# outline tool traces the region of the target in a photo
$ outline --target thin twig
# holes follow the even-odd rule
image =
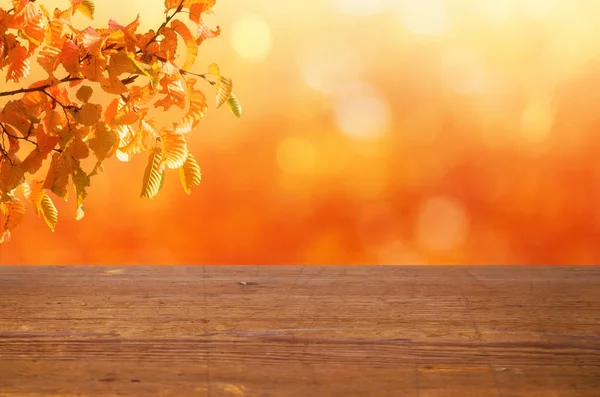
[[[160,26],[157,30],[154,36],[146,43],[146,47],[155,41],[159,35],[161,30],[175,17],[178,13],[182,11],[184,0],[181,0],[181,1],[174,13],[166,18],[166,19]]]
[[[180,73],[183,75],[186,74],[194,76],[199,77],[205,80],[212,85],[216,85],[216,82],[212,81],[207,78],[208,74],[209,73],[201,74],[200,74],[192,72],[182,69],[180,69]]]

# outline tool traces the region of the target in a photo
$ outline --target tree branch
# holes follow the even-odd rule
[[[15,95],[25,93],[38,91],[42,91],[57,84],[48,83],[37,87],[22,88],[15,90],[10,91],[0,92],[0,97]],[[74,81],[83,80],[83,78],[68,76],[58,81],[58,83],[61,83]]]
[[[29,132],[28,135],[24,137],[20,137],[12,134],[8,131],[4,124],[5,123],[0,122],[0,125],[3,131],[2,132],[2,137],[5,134],[10,137],[17,140],[23,140],[32,144],[39,148],[37,142],[30,139],[29,136]],[[62,153],[62,150],[54,148],[52,149],[58,153]]]
[[[60,103],[49,95],[45,90],[54,86],[61,83],[74,81],[85,80],[83,78],[68,76],[57,81],[59,82],[54,84],[49,83],[36,87],[22,88],[10,91],[0,92],[0,97],[15,95],[31,92],[39,91],[49,96],[58,103]],[[135,75],[121,80],[122,83],[126,85],[133,83],[137,79],[138,75]],[[65,107],[74,107],[69,105],[65,105]]]

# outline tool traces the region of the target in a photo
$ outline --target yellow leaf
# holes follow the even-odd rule
[[[84,215],[84,209],[83,202],[87,195],[87,189],[90,185],[90,177],[83,171],[78,162],[73,170],[72,179],[73,184],[77,195],[77,210],[75,219],[78,221],[82,219]]]
[[[160,190],[164,178],[165,170],[161,164],[163,155],[161,146],[156,146],[150,153],[144,175],[142,185],[141,197],[150,198],[154,198]]]
[[[80,87],[76,93],[76,97],[81,101],[85,103],[87,103],[93,93],[93,89],[91,87],[87,86],[83,85],[85,86]]]
[[[217,90],[216,104],[217,108],[221,107],[228,100],[232,93],[233,85],[231,79],[225,77],[220,74],[220,70],[217,64],[211,64],[209,67],[209,73],[213,74],[216,78],[216,92]]]
[[[121,141],[125,143],[117,149],[118,151],[127,156],[127,160],[131,156],[141,153],[147,150],[148,146],[146,143],[147,138],[151,137],[156,133],[154,129],[150,123],[142,119],[140,123],[140,127],[135,133],[130,126],[125,126],[128,127],[127,141]]]
[[[197,79],[190,78],[187,80],[188,96],[188,101],[189,107],[186,115],[175,123],[175,131],[178,133],[185,133],[190,132],[204,116],[208,107],[206,102],[206,98],[202,92],[194,88]]]
[[[37,214],[40,215],[39,209],[39,205],[43,196],[45,193],[44,188],[43,190],[44,180],[42,179],[32,181],[29,185],[29,194],[25,197],[31,201]]]
[[[11,234],[16,228],[20,223],[26,211],[25,203],[15,197],[13,200],[1,204],[0,208],[5,216],[4,229],[0,238],[0,244],[10,237]]]
[[[92,0],[81,0],[77,8],[77,10],[83,14],[93,20],[93,16],[95,11],[95,6]]]
[[[239,101],[234,93],[231,93],[231,94],[228,100],[227,99],[227,104],[230,109],[234,115],[238,118],[241,118],[243,110]]]
[[[102,112],[102,106],[98,104],[85,103],[81,108],[79,112],[79,122],[86,126],[91,126],[96,124],[100,119]]]
[[[176,169],[182,166],[186,160],[188,154],[188,150],[185,138],[182,134],[181,135],[170,129],[161,131],[160,135],[164,150],[163,160],[162,161],[164,165],[171,169]]]
[[[191,194],[191,187],[199,185],[201,181],[201,170],[198,164],[192,154],[188,154],[187,158],[183,166],[179,168],[180,176],[181,183],[185,191],[188,195]]]
[[[38,210],[41,214],[46,223],[52,231],[54,231],[58,220],[58,212],[54,204],[48,194],[44,190],[38,205]]]

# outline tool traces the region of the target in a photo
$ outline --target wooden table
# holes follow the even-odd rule
[[[0,267],[0,396],[227,396],[236,397],[269,396],[281,397],[360,396],[478,397],[495,396],[600,396],[600,268],[496,267],[196,267]]]

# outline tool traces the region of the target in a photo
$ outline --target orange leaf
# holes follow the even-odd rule
[[[185,89],[183,85],[179,76],[172,78],[166,75],[160,82],[161,87],[160,93],[166,93],[167,95],[163,98],[155,102],[154,106],[156,107],[163,106],[164,110],[166,111],[173,105],[177,106],[182,109],[186,108],[185,107]]]
[[[186,58],[184,64],[182,68],[188,70],[194,65],[197,55],[198,51],[198,47],[194,37],[191,33],[188,27],[182,22],[178,20],[174,20],[171,22],[171,26],[182,38],[186,46]]]
[[[0,191],[4,192],[8,192],[14,189],[21,184],[24,180],[24,175],[25,171],[21,165],[21,161],[14,155],[10,155],[9,159],[6,156],[2,157],[0,164]]]
[[[76,97],[81,101],[85,103],[89,100],[93,93],[93,89],[91,87],[87,86],[81,86],[76,93]]]
[[[3,203],[0,207],[5,216],[5,220],[2,234],[0,237],[0,244],[4,242],[10,238],[11,234],[21,222],[24,215],[26,211],[25,203],[18,199],[14,198],[13,200]]]
[[[70,153],[66,151],[63,154],[57,153],[52,154],[52,159],[43,187],[45,189],[49,189],[58,196],[66,200],[68,196],[67,187],[72,166]]]
[[[6,74],[6,80],[7,82],[11,80],[17,82],[22,78],[27,77],[31,69],[30,65],[30,61],[28,57],[28,50],[17,41],[15,41],[15,46],[8,50],[8,55],[10,62]]]
[[[79,122],[86,126],[91,126],[97,123],[100,119],[102,112],[102,106],[98,104],[85,103],[81,108],[79,112]]]
[[[79,54],[80,50],[78,46],[74,43],[68,40],[66,40],[63,45],[60,55],[60,62],[67,72],[72,75],[77,75],[80,73],[81,67],[79,59]]]
[[[96,56],[92,56],[81,63],[81,70],[84,76],[91,81],[97,82],[102,80],[103,76],[103,73],[106,68],[107,59]]]
[[[190,20],[198,24],[200,22],[202,14],[210,10],[215,4],[217,0],[203,0],[201,1],[197,1],[195,4],[191,5],[189,14]]]
[[[95,125],[94,132],[94,137],[89,142],[89,146],[96,156],[99,162],[101,162],[112,155],[112,153],[118,144],[119,138],[115,131],[114,131],[105,123],[99,122]]]

